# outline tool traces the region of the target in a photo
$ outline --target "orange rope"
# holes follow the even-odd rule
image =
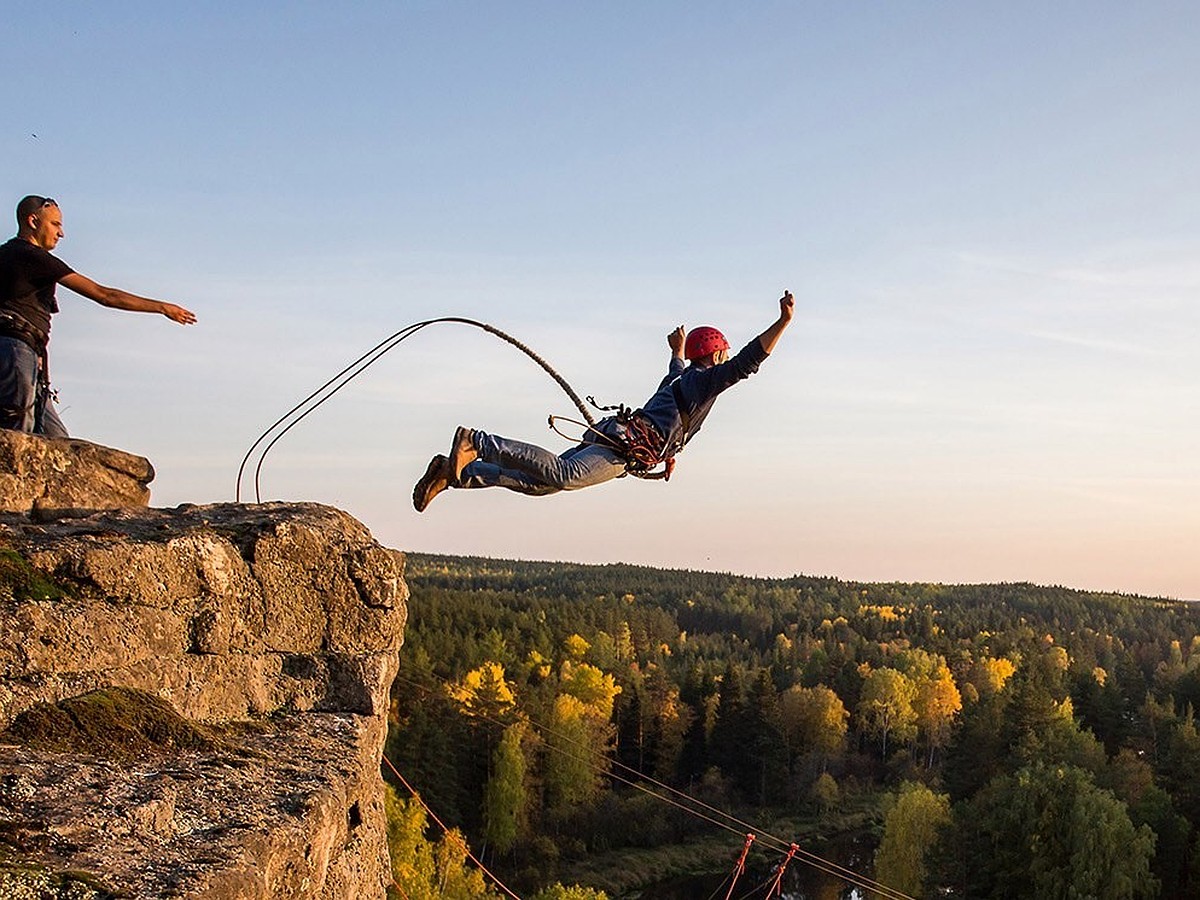
[[[744,873],[747,856],[755,837],[753,833],[746,834],[746,841],[740,856],[735,864],[732,879],[725,900],[730,900],[739,877]]]
[[[781,884],[788,865],[800,849],[797,844],[791,843],[788,854],[779,866],[776,877],[771,889],[767,893],[768,898],[773,895],[782,895],[782,889]]]

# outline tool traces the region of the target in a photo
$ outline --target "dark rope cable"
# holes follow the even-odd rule
[[[335,387],[306,409],[277,434],[264,448],[255,467],[254,480],[256,502],[261,502],[260,479],[261,471],[268,453],[282,437],[305,418],[330,399],[347,384],[397,344],[413,334],[418,328],[413,328],[373,353],[370,358],[358,365],[362,358],[354,364],[359,366],[341,380]],[[343,370],[335,379],[347,371]]]
[[[730,880],[731,876],[726,875],[724,879],[713,891],[706,900],[716,900],[721,891]],[[726,900],[728,900],[727,896]]]
[[[782,894],[782,882],[787,870],[788,865],[798,852],[799,848],[796,843],[792,843],[784,860],[778,865],[772,888],[768,892],[768,898],[773,895],[778,896]]]
[[[746,888],[743,892],[738,894],[733,900],[750,900],[758,894],[770,884],[770,876],[760,883]]]
[[[238,470],[235,492],[235,502],[240,502],[242,480],[246,466],[256,450],[281,424],[288,423],[262,450],[255,471],[255,488],[256,502],[261,502],[259,476],[268,451],[291,429],[339,391],[381,357],[413,334],[429,325],[440,323],[459,323],[479,328],[505,341],[524,353],[550,375],[569,397],[590,425],[595,425],[595,420],[584,403],[561,375],[557,372],[539,355],[525,344],[492,325],[463,317],[448,316],[418,322],[401,329],[378,343],[345,367],[281,416],[255,440],[243,458]]]
[[[406,328],[381,341],[333,376],[322,385],[287,411],[268,427],[253,443],[243,458],[238,471],[235,497],[236,501],[240,502],[241,483],[246,465],[257,448],[278,426],[284,422],[293,414],[331,385],[340,377],[369,356],[410,329]]]

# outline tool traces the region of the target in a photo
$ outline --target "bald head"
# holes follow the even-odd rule
[[[63,236],[61,212],[55,199],[37,195],[27,195],[17,204],[16,214],[18,229],[18,236],[46,250],[52,250]]]

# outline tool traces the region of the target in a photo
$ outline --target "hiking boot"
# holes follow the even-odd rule
[[[462,470],[479,456],[473,444],[473,430],[460,426],[455,431],[449,458],[450,483],[454,485],[460,485]]]
[[[449,478],[450,474],[449,461],[446,456],[439,454],[432,458],[425,473],[413,488],[413,503],[416,511],[422,512],[437,495],[449,487]]]

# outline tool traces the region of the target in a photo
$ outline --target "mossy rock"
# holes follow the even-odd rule
[[[0,862],[0,898],[7,900],[118,900],[129,897],[127,893],[110,889],[95,877],[87,873],[70,871],[52,872],[37,866],[23,866],[19,864]]]
[[[30,565],[19,553],[10,548],[0,548],[0,598],[9,597],[18,600],[55,600],[70,596],[69,592],[61,586],[56,584]]]
[[[146,692],[130,688],[113,687],[95,691],[54,704],[41,703],[19,714],[0,739],[34,749],[81,754],[117,760],[128,760],[149,753],[186,749],[209,750],[218,747],[218,741],[211,732],[181,716],[167,701]]]

